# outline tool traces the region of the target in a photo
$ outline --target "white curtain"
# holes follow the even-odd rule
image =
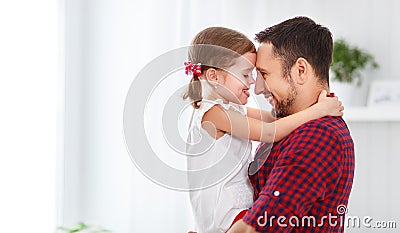
[[[27,0],[0,1],[0,26],[1,30],[0,49],[0,137],[1,141],[0,146],[0,226],[1,232],[54,232],[56,225],[56,200],[58,196],[56,185],[57,154],[59,138],[56,132],[61,132],[61,125],[57,123],[57,119],[62,116],[62,109],[58,107],[62,97],[57,90],[61,90],[62,83],[59,79],[59,44],[58,39],[60,30],[59,17],[59,9],[56,1],[46,0],[31,1]]]

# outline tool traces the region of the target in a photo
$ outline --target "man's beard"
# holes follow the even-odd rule
[[[292,80],[290,82],[290,89],[289,94],[287,98],[281,101],[276,100],[276,103],[273,110],[273,114],[278,118],[280,118],[288,116],[292,114],[292,106],[294,105],[297,94],[297,91]]]

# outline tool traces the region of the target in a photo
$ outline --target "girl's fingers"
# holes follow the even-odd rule
[[[326,98],[327,94],[326,90],[322,90],[318,98],[318,102],[319,102],[325,98]]]

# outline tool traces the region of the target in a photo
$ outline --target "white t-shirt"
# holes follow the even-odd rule
[[[248,176],[248,166],[252,159],[251,154],[251,140],[239,138],[226,134],[218,139],[214,139],[202,128],[201,123],[203,116],[209,109],[215,105],[219,105],[226,109],[234,110],[246,116],[246,109],[244,106],[230,103],[225,105],[222,100],[208,100],[204,99],[199,109],[194,110],[191,126],[189,130],[187,153],[188,153],[188,180],[189,186],[193,191],[189,193],[198,233],[227,232],[237,214],[251,206],[253,202],[253,191]]]

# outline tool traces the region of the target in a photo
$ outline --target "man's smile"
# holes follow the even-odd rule
[[[276,101],[273,95],[270,91],[266,91],[263,93],[266,100],[273,106],[275,106],[273,105],[277,102]]]

